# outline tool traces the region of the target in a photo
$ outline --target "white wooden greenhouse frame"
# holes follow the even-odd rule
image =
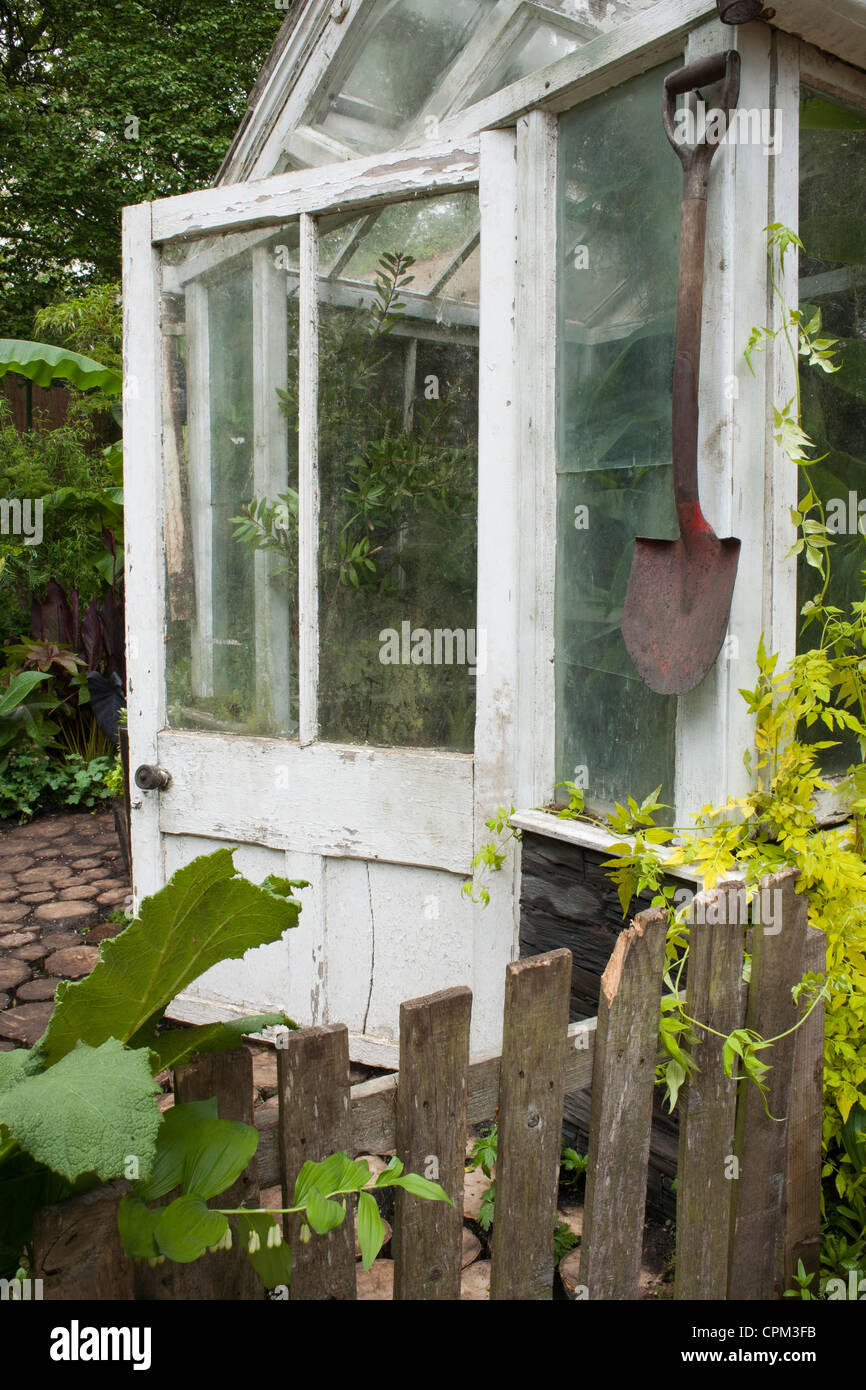
[[[554,787],[554,676],[556,337],[558,116],[642,73],[736,46],[742,57],[741,106],[774,111],[786,130],[782,151],[770,159],[759,145],[720,148],[711,175],[700,411],[703,506],[718,534],[743,540],[728,643],[710,677],[679,701],[676,725],[676,802],[679,815],[745,790],[742,750],[751,741],[747,711],[740,696],[761,631],[784,658],[794,651],[797,610],[789,508],[797,503],[796,469],[773,441],[770,404],[794,396],[794,366],[785,351],[767,351],[749,377],[742,351],[753,325],[773,322],[764,228],[775,221],[798,227],[798,95],[801,82],[847,104],[866,105],[866,0],[777,0],[770,20],[732,28],[720,25],[715,0],[622,0],[615,26],[592,36],[578,3],[554,19],[581,42],[571,54],[469,106],[464,105],[539,6],[499,0],[398,149],[361,156],[311,125],[311,107],[376,10],[377,0],[307,0],[261,76],[251,109],[212,188],[126,209],[124,219],[126,559],[130,760],[167,769],[173,780],[165,792],[133,792],[132,833],[136,898],[158,889],[180,864],[223,843],[238,847],[236,865],[254,879],[275,872],[306,880],[300,929],[284,941],[217,968],[175,1003],[176,1017],[197,1021],[274,1007],[305,1023],[348,1022],[354,1059],[376,1065],[394,1062],[399,1000],[462,982],[473,988],[473,1052],[496,1046],[505,963],[517,953],[519,854],[490,880],[491,903],[482,910],[460,894],[496,805],[516,806],[515,824],[597,848],[609,842],[599,831],[543,813]],[[322,743],[317,736],[317,225],[323,215],[476,188],[480,199],[479,419],[477,628],[487,633],[487,666],[478,677],[474,753]],[[161,279],[165,249],[206,235],[246,239],[296,220],[300,243],[299,492],[300,728],[296,740],[168,728],[166,707],[165,569],[174,518],[164,494],[167,443],[162,421]],[[253,287],[253,331],[265,364],[274,327],[266,265]],[[265,390],[256,387],[256,469],[268,485],[268,431],[280,428]],[[279,681],[280,643],[276,637],[263,678]],[[797,267],[791,258],[784,289],[797,302]],[[196,656],[205,679],[209,657],[205,640]],[[192,496],[192,527],[204,504]]]

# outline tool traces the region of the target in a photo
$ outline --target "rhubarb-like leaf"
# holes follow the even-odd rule
[[[122,388],[121,372],[65,348],[26,340],[0,339],[0,379],[10,370],[22,375],[45,388],[57,379],[69,380],[77,389],[86,390],[99,387],[108,395],[119,395]]]
[[[243,1038],[261,1032],[268,1027],[286,1027],[294,1029],[299,1026],[284,1014],[277,1013],[247,1016],[227,1022],[200,1025],[183,1029],[173,1029],[160,1035],[148,1046],[155,1057],[153,1068],[155,1073],[182,1065],[191,1057],[200,1053],[232,1050],[240,1046]]]
[[[71,1182],[92,1171],[104,1182],[126,1174],[134,1158],[139,1176],[146,1177],[154,1161],[160,1116],[153,1099],[157,1088],[145,1050],[127,1050],[117,1039],[110,1039],[95,1049],[81,1042],[54,1066],[37,1074],[28,1075],[0,1094],[0,1123],[27,1153]]]
[[[99,961],[89,976],[78,982],[61,984],[57,992],[55,1010],[37,1050],[44,1064],[51,1066],[81,1040],[96,1048],[108,1038],[117,1038],[136,1047],[155,1046],[154,1027],[165,1008],[184,988],[220,961],[243,956],[247,950],[278,940],[288,928],[296,927],[301,904],[284,894],[291,886],[269,881],[259,887],[236,874],[231,851],[222,848],[179,869],[165,887],[142,902],[139,916],[118,936],[101,944]]]

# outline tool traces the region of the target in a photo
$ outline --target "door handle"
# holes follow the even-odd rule
[[[172,780],[171,775],[168,771],[155,765],[142,764],[135,770],[134,780],[137,787],[144,791],[167,790],[171,785]]]

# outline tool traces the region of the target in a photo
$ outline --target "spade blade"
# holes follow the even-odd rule
[[[653,690],[661,694],[685,694],[701,683],[715,662],[725,637],[739,559],[740,540],[718,538],[712,532],[690,542],[637,538],[623,614],[622,631],[628,653],[640,677]]]

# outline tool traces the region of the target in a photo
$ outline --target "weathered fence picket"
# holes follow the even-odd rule
[[[786,1201],[785,1180],[788,1169],[789,1124],[796,1036],[790,1033],[800,1014],[792,999],[791,989],[802,978],[807,926],[807,900],[794,891],[799,871],[793,868],[761,881],[761,892],[781,894],[772,929],[757,924],[751,931],[752,959],[746,1025],[766,1038],[780,1038],[761,1059],[769,1063],[766,1102],[754,1084],[743,1082],[734,1141],[739,1171],[734,1187],[734,1207],[727,1295],[729,1300],[765,1300],[780,1297],[784,1290],[786,1239],[784,1222]]]
[[[129,1190],[129,1183],[118,1180],[95,1189],[79,1197],[41,1209],[35,1216],[33,1242],[34,1256],[33,1277],[43,1281],[45,1300],[58,1301],[133,1299],[138,1267],[124,1255],[117,1222],[117,1211],[120,1200]]]
[[[695,899],[690,941],[686,1010],[690,1018],[706,1023],[714,1032],[699,1030],[698,1072],[684,1084],[679,1101],[680,1116],[677,1189],[677,1247],[675,1297],[684,1300],[714,1300],[726,1297],[733,1184],[732,1164],[737,1098],[737,1080],[724,1076],[722,1036],[743,1025],[744,1000],[741,988],[744,952],[744,931],[728,925],[730,902],[740,903],[741,884],[727,882]]]
[[[639,914],[628,929],[621,933],[601,980],[593,1085],[584,1219],[579,1280],[591,1299],[637,1299],[639,1285],[652,1108],[667,918],[663,908]]]
[[[277,1052],[281,1175],[284,1208],[293,1205],[295,1181],[305,1161],[319,1162],[333,1152],[351,1151],[351,1143],[348,1029],[342,1024],[306,1028],[289,1034]],[[284,1216],[284,1234],[294,1255],[290,1293],[291,1300],[352,1300],[356,1298],[353,1213],[354,1198],[347,1199],[347,1216],[343,1224],[324,1236],[315,1236],[306,1244],[299,1238],[304,1219],[298,1214]]]
[[[553,1249],[564,1090],[563,1065],[570,1003],[571,951],[562,949],[507,965],[502,1054],[498,1150],[496,1169],[496,1208],[490,1290],[492,1300],[540,1300],[552,1298]]]
[[[824,1055],[824,1003],[821,1002],[795,1035],[793,1070],[794,1080],[788,1124],[789,1134],[786,1180],[787,1198],[785,1216],[787,1243],[785,1258],[785,1288],[791,1288],[801,1259],[807,1272],[817,1275],[820,1259],[820,1231],[815,1215],[820,1209],[822,1157],[822,1133],[820,1119],[822,1112]],[[809,926],[806,937],[804,969],[824,977],[826,970],[826,935]]]
[[[422,999],[403,1002],[400,1017],[400,1069],[397,1093],[396,1151],[407,1171],[420,1173],[438,1181],[456,1205],[418,1200],[399,1188],[395,1193],[395,1216],[392,1243],[395,1300],[458,1300],[460,1292],[467,1094],[472,994],[468,988],[459,986]]]
[[[397,1191],[392,1242],[395,1299],[428,1301],[459,1298],[466,1125],[498,1117],[499,1137],[490,1293],[496,1301],[551,1298],[559,1148],[565,1090],[593,1087],[580,1279],[590,1299],[635,1299],[638,1293],[666,926],[665,913],[651,910],[621,933],[602,979],[598,1018],[568,1025],[572,953],[561,949],[508,965],[502,1055],[468,1064],[471,992],[463,986],[402,1004],[399,1072],[349,1089],[348,1031],[343,1024],[292,1031],[278,1050],[279,1103],[253,1113],[252,1061],[248,1050],[201,1056],[174,1077],[177,1102],[217,1097],[221,1116],[256,1123],[261,1138],[257,1158],[228,1195],[231,1205],[259,1204],[259,1188],[282,1184],[283,1205],[291,1205],[299,1168],[334,1151],[399,1155],[408,1170],[437,1178],[456,1205],[422,1201]],[[677,1298],[768,1299],[781,1296],[800,1260],[814,1268],[819,1244],[823,1010],[817,1007],[803,1026],[789,1034],[800,1015],[790,992],[805,970],[824,972],[825,937],[807,928],[807,901],[795,893],[796,870],[764,880],[762,890],[779,896],[769,929],[755,917],[747,942],[752,958],[747,1000],[743,980],[744,924],[729,920],[738,885],[725,884],[695,900],[702,916],[691,933],[686,1013],[706,1026],[696,1052],[700,1072],[683,1088],[678,1173]],[[259,1298],[261,1288],[239,1245],[185,1266],[134,1264],[123,1256],[116,1227],[117,1205],[130,1186],[117,1182],[39,1212],[34,1237],[34,1277],[43,1278],[45,1298]],[[295,1300],[356,1298],[356,1265],[351,1203],[342,1227],[303,1243],[299,1216],[284,1222],[295,1260],[290,1295]],[[720,1037],[744,1021],[765,1038],[788,1033],[766,1054],[769,1116],[753,1083],[729,1081],[723,1074]]]
[[[168,1261],[153,1267],[143,1262],[135,1264],[135,1298],[143,1300],[208,1299],[249,1299],[259,1296],[260,1282],[236,1239],[228,1252],[208,1253],[189,1265],[179,1265]],[[230,1052],[201,1054],[174,1072],[175,1103],[195,1102],[218,1097],[219,1117],[249,1124],[253,1122],[253,1084],[252,1057],[247,1049],[241,1048]],[[255,1157],[222,1199],[225,1206],[259,1205],[259,1186]],[[159,1204],[167,1205],[172,1196],[166,1196]]]

